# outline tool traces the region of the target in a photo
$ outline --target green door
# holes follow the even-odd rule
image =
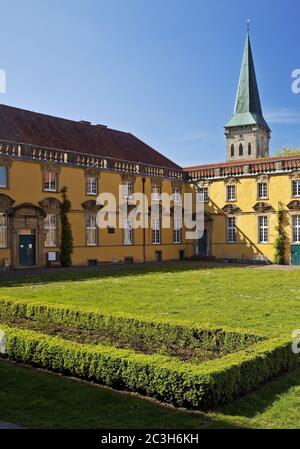
[[[19,265],[22,266],[31,266],[35,265],[35,236],[33,235],[20,235],[19,238]]]
[[[292,265],[300,265],[300,245],[291,245],[291,261]]]

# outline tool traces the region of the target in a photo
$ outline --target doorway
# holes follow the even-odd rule
[[[36,264],[35,249],[35,235],[19,235],[19,266],[27,267],[29,266],[33,266]]]
[[[204,230],[202,238],[201,237],[198,241],[198,255],[201,256],[208,256],[208,234],[207,230]]]

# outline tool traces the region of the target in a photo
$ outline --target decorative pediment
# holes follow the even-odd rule
[[[209,186],[211,182],[207,180],[202,180],[198,182],[197,183],[196,187],[198,188],[209,187]]]
[[[234,214],[240,212],[240,208],[237,206],[233,204],[227,204],[221,209],[227,214]]]
[[[0,211],[3,212],[4,212],[11,208],[15,201],[8,196],[4,194],[0,194]]]
[[[236,184],[240,181],[237,178],[233,177],[229,177],[224,180],[225,184]]]
[[[32,217],[40,217],[44,218],[46,215],[45,211],[40,207],[32,204],[30,203],[23,203],[11,209],[10,209],[9,213],[13,216]]]
[[[300,201],[298,200],[294,200],[292,201],[287,205],[288,209],[293,210],[300,210]]]
[[[85,176],[96,177],[98,177],[100,173],[100,169],[98,168],[90,167],[85,169]]]
[[[258,176],[257,175],[256,182],[259,183],[265,183],[269,181],[269,176],[266,174],[262,174]]]
[[[129,182],[135,183],[136,179],[136,176],[133,174],[127,173],[125,173],[121,175],[121,177],[122,183]]]
[[[0,155],[0,161],[1,165],[6,167],[10,167],[12,163],[12,160],[6,156],[1,154]]]
[[[163,181],[163,179],[158,177],[151,177],[151,183],[152,185],[156,185],[161,186]]]
[[[172,180],[172,189],[177,188],[181,190],[182,186],[182,182],[179,180]]]
[[[42,173],[49,172],[55,173],[58,174],[60,173],[61,169],[60,165],[54,162],[50,162],[49,161],[45,162],[41,162],[41,169]]]
[[[95,211],[95,212],[99,210],[103,207],[102,205],[98,205],[95,200],[88,200],[82,203],[82,205],[83,209],[87,211]]]
[[[274,208],[269,204],[265,202],[257,202],[253,207],[253,209],[257,212],[267,212],[274,211]]]
[[[39,202],[39,204],[41,207],[43,209],[47,211],[52,211],[56,213],[58,213],[60,209],[61,203],[57,198],[48,197]]]
[[[300,179],[300,170],[295,170],[297,171],[293,171],[290,175],[290,178],[295,180]]]

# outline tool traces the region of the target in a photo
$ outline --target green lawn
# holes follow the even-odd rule
[[[300,290],[300,271],[287,270],[277,271],[264,268],[238,267],[203,267],[196,263],[186,263],[178,266],[171,265],[105,268],[80,271],[51,272],[41,275],[25,273],[0,277],[0,297],[39,303],[58,304],[93,309],[108,313],[122,313],[140,318],[146,317],[202,325],[215,328],[224,326],[234,329],[242,329],[273,336],[290,336],[293,330],[300,328],[299,294]],[[171,428],[250,427],[291,428],[300,426],[300,369],[267,384],[254,393],[239,399],[215,411],[195,414],[166,408],[133,395],[124,394],[59,376],[22,367],[2,361],[0,365],[1,388],[0,393],[0,420],[15,422],[27,427],[115,427],[134,428],[153,427]]]
[[[204,268],[188,263],[178,267],[171,265],[158,268],[129,268],[102,271],[68,272],[64,274],[54,274],[35,276],[21,276],[14,278],[3,277],[0,281],[0,293],[2,297],[21,299],[51,304],[64,304],[97,309],[104,312],[123,312],[140,318],[146,316],[156,319],[172,320],[202,324],[212,327],[221,326],[245,329],[274,336],[290,335],[293,330],[300,328],[300,310],[299,303],[300,281],[300,271],[279,271],[246,267]]]
[[[0,419],[31,428],[199,428],[230,428],[234,427],[255,428],[300,428],[300,369],[269,383],[257,391],[211,413],[191,413],[161,406],[154,402],[146,400],[134,395],[116,392],[105,388],[25,367],[12,363],[1,361],[0,366],[1,387],[0,392]]]

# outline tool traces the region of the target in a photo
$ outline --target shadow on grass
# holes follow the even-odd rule
[[[286,373],[274,379],[269,381],[265,384],[260,386],[256,391],[247,395],[237,399],[232,402],[216,408],[214,411],[224,415],[237,416],[241,416],[249,418],[253,418],[257,415],[262,413],[272,406],[272,405],[282,395],[292,388],[300,385],[300,366],[290,373]]]
[[[213,417],[208,416],[204,413],[192,413],[165,406],[155,401],[145,399],[138,395],[121,392],[93,384],[43,371],[6,361],[0,361],[0,376],[1,380],[0,403],[0,419],[19,424],[25,427],[34,428],[120,428],[148,429],[153,428],[169,429],[184,428],[236,428],[242,426],[232,424]]]
[[[129,266],[123,265],[104,265],[96,267],[81,267],[59,268],[26,270],[12,271],[4,273],[0,273],[0,287],[16,287],[31,284],[41,284],[51,282],[74,281],[78,282],[101,277],[123,277],[155,273],[163,273],[170,272],[174,273],[205,269],[216,270],[218,269],[245,268],[250,265],[240,264],[213,263],[207,262],[183,262],[175,261],[166,263],[133,264]]]

